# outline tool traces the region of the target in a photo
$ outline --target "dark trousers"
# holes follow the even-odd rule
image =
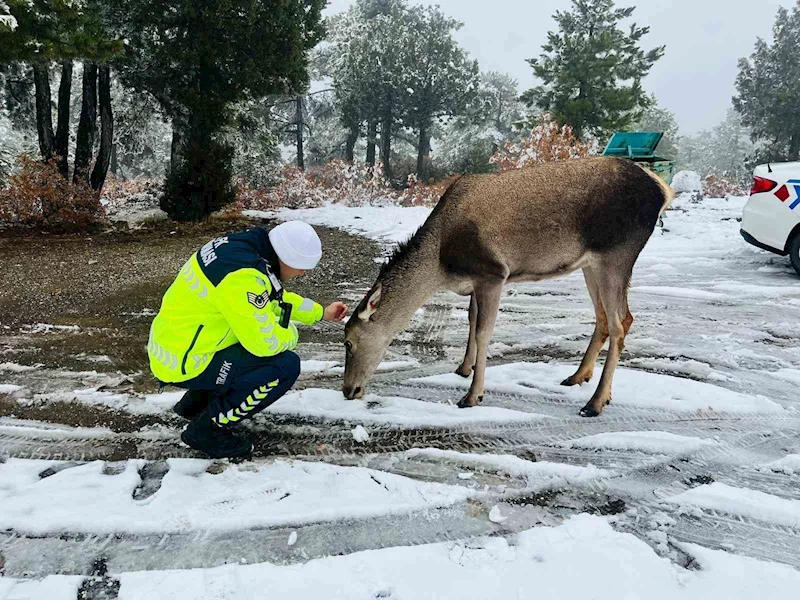
[[[300,359],[295,353],[288,351],[269,357],[258,357],[250,353],[238,343],[215,354],[202,374],[190,380],[173,384],[184,389],[210,391],[209,407],[210,417],[219,426],[233,426],[245,418],[251,417],[276,401],[292,387],[300,374]]]

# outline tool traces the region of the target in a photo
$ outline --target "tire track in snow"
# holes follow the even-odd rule
[[[6,571],[12,576],[40,577],[55,572],[70,574],[89,575],[94,573],[94,564],[100,556],[111,572],[197,568],[236,563],[254,563],[268,561],[275,564],[291,564],[316,558],[365,550],[462,540],[466,538],[499,534],[512,535],[540,524],[544,507],[552,507],[549,524],[557,524],[570,515],[586,510],[594,512],[609,501],[591,491],[520,491],[510,494],[504,491],[484,493],[481,501],[472,500],[442,508],[428,508],[403,514],[360,519],[346,519],[347,535],[342,535],[342,520],[266,528],[209,531],[195,530],[185,533],[155,534],[131,534],[123,532],[107,535],[60,533],[44,536],[27,535],[12,531],[0,532],[0,551],[10,556]],[[504,499],[517,506],[513,523],[495,524],[487,518],[490,507]],[[288,547],[287,540],[292,532],[297,533],[297,544]]]
[[[765,443],[771,435],[780,443],[789,443],[785,431],[793,435],[800,427],[800,418],[781,415],[734,415],[725,420],[725,415],[647,414],[603,417],[600,421],[579,418],[538,420],[528,422],[489,424],[462,424],[445,428],[402,428],[370,426],[371,441],[363,445],[354,441],[348,425],[327,420],[293,419],[291,424],[322,424],[330,430],[306,432],[287,431],[279,425],[271,424],[267,427],[256,426],[244,433],[256,439],[256,456],[283,455],[321,456],[402,452],[411,448],[427,446],[464,451],[510,451],[514,449],[539,447],[554,454],[561,452],[567,454],[566,450],[557,448],[563,442],[597,433],[619,431],[664,431],[696,437],[712,437],[731,438],[729,443],[736,447],[736,438],[743,436],[766,436]],[[161,431],[157,438],[142,432],[118,434],[111,432],[103,436],[85,435],[78,428],[64,435],[58,429],[56,435],[36,427],[19,426],[11,433],[0,429],[0,456],[84,461],[99,459],[104,460],[149,459],[198,456],[179,442],[179,428]],[[586,457],[601,454],[587,448]]]

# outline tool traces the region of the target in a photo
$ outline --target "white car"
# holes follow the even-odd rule
[[[800,162],[789,162],[761,165],[754,169],[754,180],[749,200],[744,209],[740,232],[746,241],[758,247],[784,256],[788,254],[796,271],[800,274]]]

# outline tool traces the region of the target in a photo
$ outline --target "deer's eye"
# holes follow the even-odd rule
[[[352,342],[348,341],[345,341],[344,345],[347,351],[348,352],[352,352],[353,347]]]

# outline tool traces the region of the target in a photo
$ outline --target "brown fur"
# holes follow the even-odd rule
[[[634,263],[653,231],[658,218],[672,198],[671,190],[657,177],[625,159],[602,157],[551,163],[497,174],[464,176],[449,187],[419,232],[389,260],[367,297],[378,291],[377,311],[365,311],[366,296],[356,311],[367,319],[352,318],[346,329],[347,339],[355,349],[347,354],[344,391],[349,397],[359,396],[376,365],[389,342],[431,294],[445,289],[470,296],[470,337],[465,357],[457,372],[465,377],[474,371],[472,387],[459,406],[474,406],[482,399],[486,352],[495,321],[503,284],[518,281],[533,281],[562,276],[582,267],[598,320],[594,334],[578,372],[563,383],[567,385],[586,382],[592,377],[594,363],[607,338],[612,338],[603,376],[593,398],[581,412],[589,417],[600,413],[611,397],[611,382],[625,337],[633,321],[627,303],[627,292]]]

